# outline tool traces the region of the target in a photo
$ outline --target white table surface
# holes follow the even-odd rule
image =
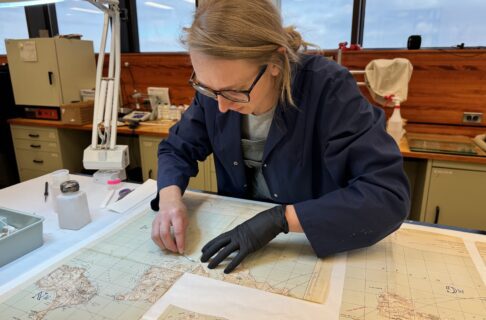
[[[96,234],[114,223],[128,218],[132,215],[136,214],[137,210],[130,210],[122,214],[106,209],[101,209],[100,204],[109,192],[105,185],[94,183],[92,177],[70,174],[70,178],[76,180],[80,183],[80,187],[87,195],[92,222],[79,230],[67,230],[59,228],[57,216],[53,209],[53,198],[51,194],[45,203],[44,199],[44,192],[45,182],[50,180],[50,176],[46,175],[5,188],[0,190],[0,207],[8,208],[41,216],[45,218],[43,225],[43,235],[44,245],[0,268],[0,295],[16,284],[11,283],[28,276],[29,271],[64,253],[89,237]],[[133,189],[141,185],[123,182],[121,188],[128,188]],[[145,201],[144,205],[148,205],[148,201]],[[153,194],[157,191],[154,187]],[[115,195],[110,202],[115,200]],[[151,193],[146,196],[151,197]]]

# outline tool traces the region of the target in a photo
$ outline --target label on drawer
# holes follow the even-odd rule
[[[452,170],[444,169],[440,169],[434,168],[433,171],[434,174],[443,174],[452,175],[453,173],[453,171]]]

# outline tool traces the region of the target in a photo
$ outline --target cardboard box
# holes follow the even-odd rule
[[[94,105],[94,101],[85,101],[83,102],[79,102],[61,105],[61,122],[67,124],[72,124],[79,125],[88,124],[92,123],[93,119]]]

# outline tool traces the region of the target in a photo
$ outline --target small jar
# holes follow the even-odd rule
[[[50,200],[52,203],[54,211],[57,212],[56,198],[61,192],[60,187],[61,183],[62,183],[70,179],[69,172],[69,170],[65,169],[61,169],[55,171],[50,174],[49,194]]]
[[[85,193],[79,189],[79,183],[74,180],[69,180],[62,183],[60,187],[61,194],[56,197],[59,226],[62,229],[78,230],[91,222],[91,218],[88,205],[87,197]]]
[[[100,206],[100,208],[105,208],[110,202],[117,189],[119,189],[121,186],[121,179],[117,178],[117,179],[108,180],[107,183],[108,188],[107,188],[109,192],[108,193],[105,197]]]

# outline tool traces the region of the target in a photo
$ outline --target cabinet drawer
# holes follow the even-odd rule
[[[23,139],[18,139],[14,141],[15,143],[15,148],[21,150],[39,151],[48,152],[59,152],[58,146],[58,142],[42,141],[35,141]]]
[[[16,150],[17,161],[19,165],[19,169],[29,169],[40,170],[50,172],[62,168],[62,162],[59,153],[53,152],[43,152],[23,150]]]
[[[12,126],[12,135],[14,140],[19,139],[25,139],[33,141],[49,141],[58,142],[57,129],[53,128],[42,128],[38,127],[20,126]]]
[[[484,203],[484,190],[486,190],[486,172],[479,171],[443,168],[432,168],[425,217],[426,222],[434,222],[440,224],[478,230],[486,230],[486,209]]]
[[[19,172],[20,180],[23,181],[29,180],[46,174],[50,172],[40,170],[26,169],[20,169]]]
[[[160,138],[149,137],[143,136],[139,136],[140,149],[141,161],[142,161],[143,179],[144,181],[148,179],[157,179],[158,157],[157,152],[158,154],[158,146],[161,140]]]

